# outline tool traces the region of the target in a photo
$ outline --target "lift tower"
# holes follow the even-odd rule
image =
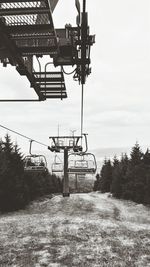
[[[69,197],[70,194],[69,189],[69,185],[68,168],[68,154],[70,151],[75,152],[81,152],[82,150],[82,146],[79,145],[79,140],[83,139],[82,138],[82,136],[76,136],[72,135],[74,136],[54,136],[48,137],[51,139],[52,143],[50,147],[49,148],[50,151],[55,152],[62,152],[63,150],[64,156],[64,169],[63,186],[63,196],[65,197]]]

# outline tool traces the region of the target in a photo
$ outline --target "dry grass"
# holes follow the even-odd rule
[[[93,267],[102,267],[106,266],[111,267],[123,267],[127,266],[134,267],[146,267],[150,266],[150,209],[143,206],[130,202],[117,200],[108,198],[107,195],[93,193],[91,194],[72,195],[69,199],[57,196],[52,199],[43,200],[42,202],[34,202],[26,211],[22,211],[5,215],[0,217],[0,266],[27,267],[33,266],[38,267],[42,266],[57,267]]]

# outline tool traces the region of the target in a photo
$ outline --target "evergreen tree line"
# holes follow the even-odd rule
[[[134,201],[138,203],[150,204],[150,151],[147,149],[146,153],[143,153],[138,143],[137,142],[132,149],[129,157],[124,153],[119,161],[116,156],[112,161],[109,159],[105,159],[104,163],[101,170],[100,174],[97,174],[96,179],[94,186],[94,191],[109,192],[115,197]]]
[[[62,181],[56,176],[51,174],[47,171],[44,173],[32,173],[24,172],[24,158],[17,144],[13,144],[9,135],[6,135],[4,141],[0,140],[0,211],[12,211],[23,208],[31,201],[45,195],[53,193],[57,193],[62,191]]]

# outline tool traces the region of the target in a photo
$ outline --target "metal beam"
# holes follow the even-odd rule
[[[18,51],[22,54],[23,54],[23,56],[31,54],[32,55],[41,54],[39,55],[50,54],[51,56],[51,52],[53,55],[55,51],[56,53],[56,48],[55,46],[49,47],[48,46],[42,47],[38,46],[40,47],[35,47],[31,46],[33,47],[18,47]]]
[[[44,13],[49,14],[50,12],[51,11],[47,8],[43,7],[35,7],[37,8],[31,7],[33,8],[29,7],[31,8],[14,8],[0,9],[0,16],[9,16],[16,15],[14,16],[19,15],[31,15],[29,14],[33,15],[36,14],[34,15],[41,14],[46,14]]]
[[[34,25],[24,25],[10,26],[6,26],[6,31],[11,34],[17,34],[22,33],[20,34],[29,33],[53,33],[53,28],[51,24],[36,24]]]
[[[83,137],[81,136],[77,136],[73,135],[71,136],[50,136],[49,139],[79,139]]]
[[[59,89],[60,90],[56,90],[52,89],[54,90],[48,89],[47,91],[47,87],[45,91],[43,87],[40,91],[41,93],[46,94],[64,94],[62,95],[66,94],[66,92],[65,88],[61,90]]]
[[[50,0],[51,12],[52,11],[53,12],[59,0]],[[48,0],[48,1],[49,1],[49,0]]]
[[[66,92],[56,91],[46,91],[46,92],[43,90],[41,91],[45,96],[50,95],[48,96],[53,95],[59,95],[57,96],[61,95],[59,96],[65,96],[66,94]]]
[[[35,45],[34,41],[36,40],[36,41],[41,39],[46,42],[47,40],[52,42],[54,45],[55,38],[56,37],[48,34],[50,33],[48,33],[44,35],[42,34],[33,34],[25,36],[26,35],[16,35],[11,37],[12,40],[19,41],[26,40],[28,41],[29,39],[31,45],[31,40],[33,40],[32,44],[33,43]]]
[[[47,99],[0,99],[0,102],[39,102],[44,101]],[[46,97],[49,98],[53,98],[51,99],[58,98],[56,99],[60,98],[58,99],[67,98],[67,95],[63,96],[65,95],[60,96],[62,95],[54,95]]]
[[[45,100],[35,99],[0,99],[0,102],[36,102],[43,101]]]
[[[54,34],[54,30],[53,29],[52,24],[37,24],[33,25],[19,25],[7,26],[5,27],[5,31],[10,34],[17,34],[21,33],[23,36],[23,34],[32,33],[45,33]],[[57,36],[59,37],[66,38],[66,29],[64,28],[58,28],[60,29],[56,29]],[[76,30],[77,28],[75,27],[72,29]]]
[[[67,95],[63,96],[59,95],[52,95],[50,96],[46,96],[46,98],[56,99],[60,99],[67,98]]]
[[[0,2],[5,3],[11,3],[22,2],[20,3],[25,2],[29,2],[27,3],[32,2],[45,2],[45,0],[3,0]]]
[[[38,96],[40,100],[42,100],[44,99],[42,94],[40,92],[39,86],[35,84],[32,74],[29,72],[24,63],[24,61],[17,49],[13,41],[10,40],[8,35],[6,34],[5,33],[3,24],[0,21],[0,32],[1,40],[3,44],[8,52],[8,57],[12,63],[12,65],[18,65],[16,69],[17,69],[19,73],[20,68],[21,69],[24,69],[26,73],[27,74],[25,74],[30,82],[31,83],[34,85],[33,87]]]

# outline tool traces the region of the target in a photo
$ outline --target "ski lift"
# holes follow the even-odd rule
[[[45,173],[47,170],[47,162],[45,156],[43,155],[32,154],[31,152],[31,148],[33,140],[30,140],[30,142],[29,155],[26,156],[24,160],[24,171],[27,172],[32,173],[30,172],[35,173]]]
[[[54,160],[54,161],[52,165],[52,173],[54,173],[63,172],[64,168],[63,169],[63,164],[60,159],[56,154]]]
[[[73,174],[95,174],[97,167],[95,155],[91,153],[81,153],[79,154],[77,153],[73,153],[69,155],[68,162],[68,173]]]

